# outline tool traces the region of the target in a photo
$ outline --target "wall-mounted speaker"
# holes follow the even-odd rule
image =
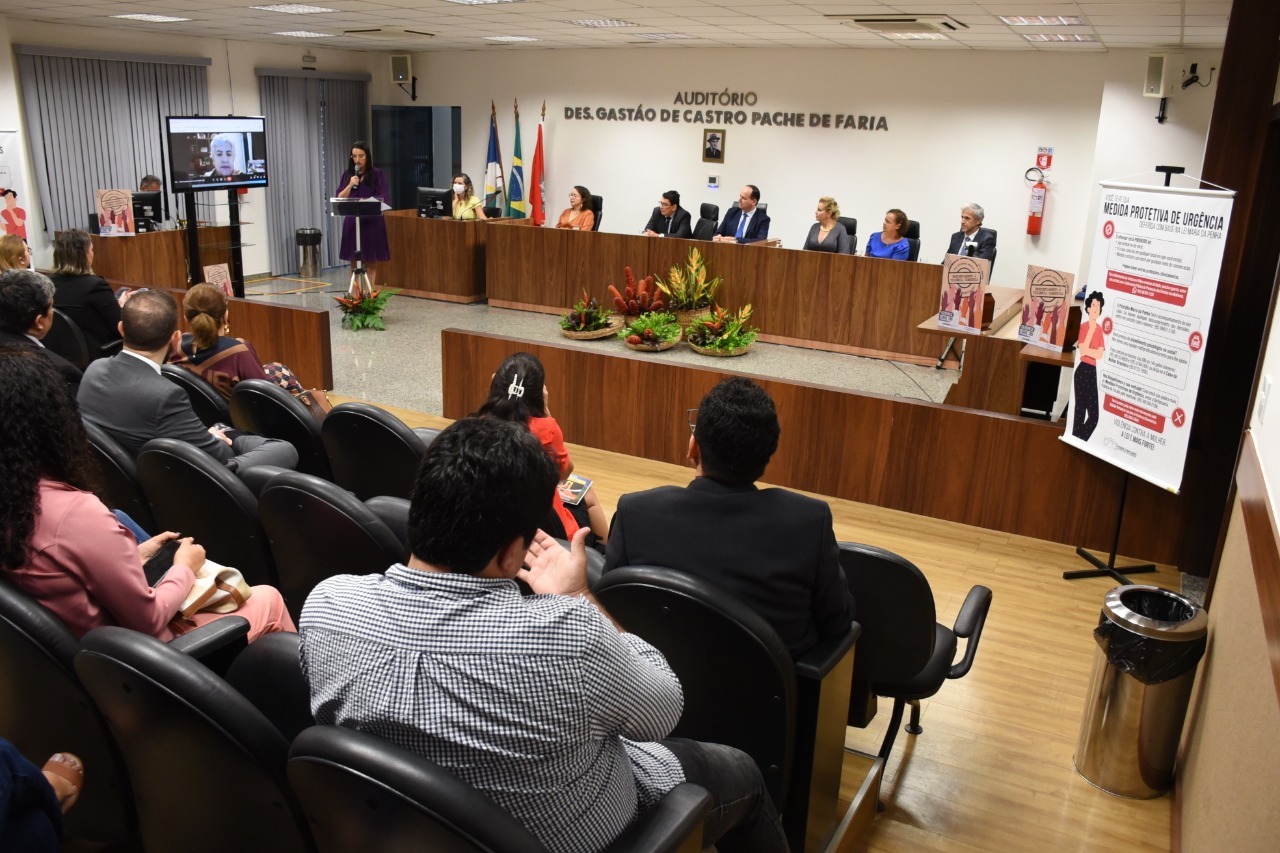
[[[411,59],[409,55],[390,55],[391,75],[391,82],[394,84],[405,84],[410,82],[412,77],[411,66]]]
[[[1161,99],[1177,95],[1181,92],[1180,81],[1186,67],[1185,54],[1168,52],[1169,53],[1153,53],[1148,55],[1147,67],[1143,91],[1145,97]]]

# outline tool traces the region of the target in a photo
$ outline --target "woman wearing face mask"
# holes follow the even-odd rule
[[[389,206],[389,185],[384,173],[373,165],[369,147],[366,142],[356,141],[352,146],[348,169],[343,173],[337,194],[338,198],[376,199]],[[361,254],[372,287],[377,287],[377,263],[391,259],[386,228],[382,214],[358,217],[360,230]],[[356,235],[357,217],[344,217],[340,259],[349,261],[353,273],[355,268]]]
[[[482,200],[475,195],[472,182],[469,176],[464,173],[454,176],[452,184],[452,218],[456,220],[484,220],[488,218],[484,212]]]
[[[569,195],[570,207],[562,213],[555,228],[573,230],[590,231],[594,230],[594,213],[591,209],[592,198],[587,188],[583,186],[574,186]]]

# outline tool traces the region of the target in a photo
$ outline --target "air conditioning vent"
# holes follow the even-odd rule
[[[434,33],[402,27],[385,26],[387,27],[374,27],[344,30],[342,36],[362,38],[373,40],[386,40],[403,41],[418,38],[429,38],[434,37]]]
[[[936,14],[863,15],[831,14],[824,17],[842,24],[880,34],[889,33],[915,33],[924,34],[933,33],[944,34],[957,33],[969,29],[968,25],[949,15]]]

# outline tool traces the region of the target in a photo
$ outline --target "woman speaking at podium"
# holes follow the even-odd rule
[[[356,141],[352,147],[348,168],[343,174],[337,193],[337,198],[376,198],[385,204],[389,202],[389,186],[384,173],[373,165],[368,145],[365,141]],[[390,256],[386,226],[381,214],[359,217],[362,260],[368,273],[370,286],[377,289],[377,262],[389,260]],[[344,217],[340,259],[349,261],[353,273],[356,265],[356,217]]]

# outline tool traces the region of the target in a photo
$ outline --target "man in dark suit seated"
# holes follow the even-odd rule
[[[18,269],[0,273],[0,343],[22,345],[39,349],[50,360],[65,379],[73,397],[77,394],[82,375],[80,370],[62,356],[46,348],[41,342],[50,329],[54,318],[53,309],[54,286],[48,277],[32,270]]]
[[[643,232],[645,236],[692,238],[691,215],[680,206],[680,194],[673,189],[662,194],[659,206],[654,208],[652,215]]]
[[[768,239],[770,219],[766,213],[758,208],[760,189],[754,185],[746,185],[740,190],[738,207],[731,208],[717,230],[712,241],[721,242],[751,243]]]
[[[993,262],[996,256],[996,232],[981,227],[985,215],[983,207],[972,202],[961,209],[961,230],[951,236],[947,254],[956,254],[983,258]]]
[[[771,624],[794,657],[816,644],[819,638],[847,632],[854,617],[852,600],[840,566],[830,507],[824,502],[780,489],[758,489],[756,484],[777,447],[780,430],[773,402],[763,389],[744,377],[724,380],[706,395],[689,421],[693,430],[688,453],[698,475],[687,487],[665,486],[621,497],[610,529],[604,571],[627,565],[654,565],[680,570],[708,581],[735,596]]]
[[[159,368],[179,340],[177,303],[167,294],[159,291],[143,290],[135,292],[121,310],[120,330],[124,340],[123,351],[108,359],[99,359],[89,366],[81,383],[78,400],[83,417],[106,431],[131,454],[136,455],[146,442],[154,438],[173,438],[200,448],[236,472],[259,464],[294,468],[299,460],[296,449],[287,442],[217,427],[204,427],[192,408],[186,391],[163,377]]]

